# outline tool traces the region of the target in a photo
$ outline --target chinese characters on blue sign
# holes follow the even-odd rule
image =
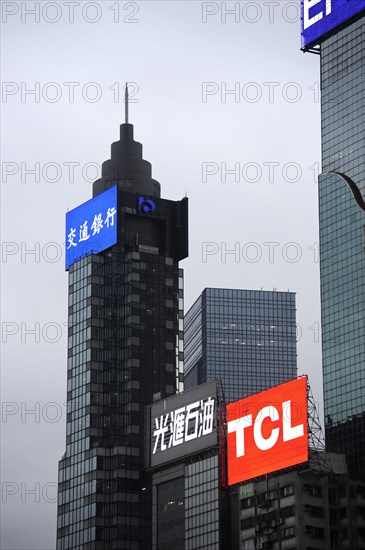
[[[309,45],[313,46],[319,43],[322,37],[346,21],[365,9],[365,0],[301,0],[302,38],[302,47],[304,48]]]
[[[117,186],[115,186],[77,207],[66,214],[66,262],[65,267],[67,271],[69,266],[81,258],[88,255],[98,253],[117,243]]]
[[[152,454],[165,451],[165,450],[205,436],[213,432],[214,423],[215,401],[214,397],[209,397],[205,399],[197,401],[177,409],[155,418],[155,428],[153,432],[153,447]]]

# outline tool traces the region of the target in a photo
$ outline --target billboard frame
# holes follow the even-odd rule
[[[227,431],[231,433],[230,442],[227,434],[227,486],[231,486],[237,484],[266,476],[278,471],[282,471],[302,464],[308,463],[309,459],[310,439],[310,433],[311,427],[309,419],[308,393],[309,387],[307,376],[305,375],[299,377],[245,398],[234,402],[227,405]],[[233,406],[237,407],[241,407],[241,411],[250,401],[256,406],[254,402],[255,397],[260,396],[260,405],[254,422],[243,427],[242,428],[242,435],[246,427],[250,427],[253,434],[256,422],[261,412],[265,409],[269,409],[273,404],[271,395],[280,394],[283,387],[295,383],[305,385],[300,389],[301,393],[305,388],[305,395],[300,395],[300,403],[305,406],[306,415],[303,425],[303,434],[292,438],[294,440],[306,436],[306,443],[304,452],[303,440],[299,443],[298,460],[293,449],[291,459],[287,456],[277,460],[276,464],[277,468],[274,468],[275,460],[271,460],[271,466],[267,469],[268,466],[262,466],[262,453],[275,448],[275,446],[288,447],[288,441],[285,441],[284,434],[284,409],[281,415],[271,421],[280,422],[280,426],[277,438],[273,445],[264,449],[259,447],[253,435],[251,437],[251,449],[249,446],[249,452],[246,452],[243,434],[240,442],[242,445],[243,454],[238,455],[237,444],[239,438],[238,433],[243,420],[251,416],[251,423],[252,421],[252,415],[246,415],[243,417],[236,414],[231,423],[233,424],[238,421],[240,423],[236,428],[236,433],[228,428],[229,418],[232,413]],[[253,459],[246,456],[250,454],[259,459],[258,462],[259,466],[252,467],[252,475],[238,479],[241,474],[232,472],[235,466],[239,464],[238,468],[243,468],[242,464]],[[266,407],[262,407],[265,397],[268,397]],[[235,441],[234,447],[232,444],[233,437]],[[261,418],[260,425],[262,427],[263,421]],[[291,402],[289,399],[290,406],[289,411],[291,411]],[[286,403],[281,399],[280,404]],[[233,456],[233,447],[235,451],[235,456]],[[276,430],[273,427],[271,434]],[[267,438],[262,441],[270,441]],[[270,458],[266,463],[270,464]],[[271,398],[271,405],[267,406],[270,402]],[[294,448],[294,444],[289,445]],[[317,422],[320,428],[319,420]],[[281,434],[280,429],[282,430],[283,434]],[[252,453],[254,446],[256,447]],[[270,455],[272,457],[272,450]]]
[[[183,461],[190,457],[213,448],[218,448],[220,439],[219,434],[221,423],[220,415],[221,403],[219,388],[219,381],[215,380],[196,387],[180,394],[173,395],[151,404],[145,408],[145,466],[149,470],[165,466],[172,463]],[[181,444],[171,445],[172,431],[163,434],[157,444],[153,434],[161,430],[163,421],[165,428],[165,420],[162,415],[167,416],[200,401],[203,402],[211,397],[215,398],[213,426],[212,431],[190,440],[186,439],[187,431],[185,427],[184,440]],[[171,423],[171,419],[166,419],[166,426]],[[165,449],[161,449],[161,442],[165,443]],[[158,445],[160,445],[160,451],[156,453]],[[153,446],[157,446],[154,453]],[[171,416],[174,422],[175,419]],[[201,424],[201,417],[199,420]]]

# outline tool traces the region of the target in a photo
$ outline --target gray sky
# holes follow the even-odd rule
[[[187,1],[151,2],[40,2],[37,16],[26,11],[35,8],[35,2],[2,2],[2,196],[1,217],[2,239],[2,511],[1,550],[55,548],[57,463],[65,448],[67,282],[63,252],[65,212],[92,197],[92,181],[97,178],[97,167],[110,156],[110,144],[118,139],[119,124],[123,121],[124,81],[131,82],[130,120],[135,126],[135,139],[144,144],[144,158],[152,163],[153,177],[161,183],[163,198],[180,199],[187,193],[190,200],[190,258],[181,263],[185,271],[185,307],[186,311],[205,286],[290,291],[297,292],[298,348],[299,374],[308,373],[316,401],[322,406],[322,382],[319,334],[320,319],[317,194],[316,176],[320,160],[319,57],[300,52],[299,1],[242,1],[236,14],[224,13],[236,3]]]

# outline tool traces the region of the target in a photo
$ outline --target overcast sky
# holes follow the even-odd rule
[[[2,509],[1,549],[55,549],[57,463],[65,449],[67,275],[64,270],[64,213],[90,198],[99,165],[110,156],[110,144],[118,139],[119,125],[124,119],[123,90],[125,80],[131,83],[130,121],[135,125],[135,139],[143,143],[145,159],[152,163],[153,175],[161,184],[163,198],[178,200],[187,194],[190,201],[190,257],[181,264],[185,271],[185,311],[190,307],[205,286],[290,291],[297,292],[298,350],[299,374],[308,373],[315,398],[322,408],[321,350],[319,341],[320,311],[318,247],[318,213],[316,177],[320,163],[319,57],[300,52],[299,0],[214,3],[192,1],[98,2],[2,2],[2,194],[1,217],[2,239]],[[236,5],[240,8],[235,14],[225,13]]]

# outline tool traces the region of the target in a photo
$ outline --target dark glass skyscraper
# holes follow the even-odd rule
[[[176,396],[155,403],[148,407],[146,413],[150,427],[150,438],[146,446],[146,467],[150,469],[152,478],[152,513],[153,521],[152,544],[145,549],[155,550],[228,550],[230,538],[228,523],[228,498],[224,486],[226,478],[225,453],[225,428],[221,397],[221,386],[219,382],[213,381]]]
[[[327,449],[346,453],[350,471],[353,475],[365,477],[365,252],[365,29],[365,9],[353,20],[341,26],[330,36],[322,41],[320,51],[321,58],[322,120],[322,173],[319,182],[320,254],[324,392]]]
[[[322,42],[320,51],[321,71],[321,109],[322,131],[322,158],[323,172],[336,171],[344,173],[353,180],[365,197],[365,99],[364,95],[365,73],[365,12],[362,17],[341,29]]]
[[[69,323],[66,451],[59,464],[59,483],[57,549],[109,550],[114,549],[144,550],[150,547],[152,509],[150,483],[144,470],[144,405],[183,391],[183,274],[177,263],[187,256],[187,199],[175,202],[160,198],[160,184],[151,178],[151,164],[142,159],[142,145],[133,140],[133,126],[127,123],[120,126],[120,140],[112,144],[111,159],[103,163],[102,178],[93,184],[93,197],[118,184],[118,243],[105,251],[82,258],[71,265],[69,271]]]
[[[218,378],[222,380],[225,402],[230,402],[264,390],[273,386],[295,378],[297,374],[295,293],[286,292],[262,291],[206,288],[186,314],[184,330],[185,340],[184,371],[185,388],[189,389],[201,384]]]

